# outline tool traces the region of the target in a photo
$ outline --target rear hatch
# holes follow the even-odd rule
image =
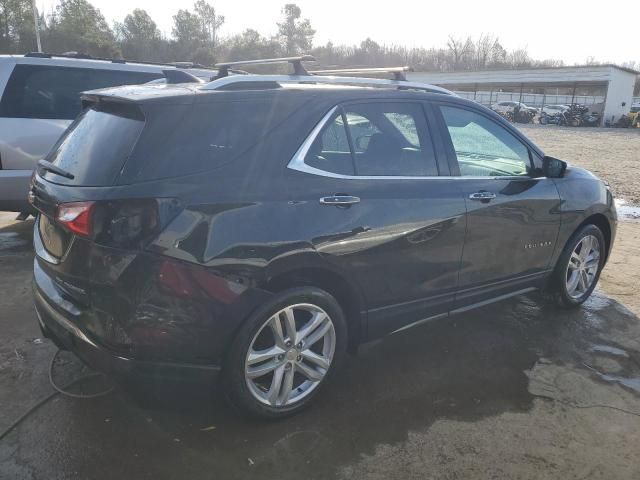
[[[74,236],[74,225],[77,229],[77,222],[70,224],[72,228],[66,228],[55,218],[59,214],[58,205],[79,197],[72,189],[54,188],[54,185],[83,186],[109,186],[113,184],[120,170],[127,159],[144,127],[144,116],[137,105],[114,102],[99,102],[83,111],[59,140],[45,159],[49,166],[38,168],[38,175],[33,183],[30,198],[35,208],[40,212],[37,222],[39,238],[46,253],[47,260],[57,263],[66,253]],[[68,175],[60,174],[60,170]]]

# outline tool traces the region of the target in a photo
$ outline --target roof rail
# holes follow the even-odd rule
[[[290,63],[293,67],[294,71],[294,75],[308,75],[308,73],[301,62],[306,61],[315,61],[315,57],[308,55],[301,55],[303,56],[286,57],[263,59],[248,60],[229,62],[218,63],[214,65],[218,70],[218,74],[215,78],[222,78],[228,76],[231,66],[246,65],[274,64],[277,63]]]
[[[364,68],[329,69],[309,71],[310,74],[317,75],[370,75],[390,73],[394,75],[394,80],[403,81],[408,81],[404,72],[414,71],[412,67],[406,66],[399,67]]]
[[[199,69],[214,70],[209,67],[204,66],[200,64],[191,62],[176,62],[172,63],[143,61],[98,57],[97,57],[77,52],[67,52],[60,54],[41,52],[29,52],[24,55],[25,57],[34,58],[61,58],[82,59],[106,61],[119,64],[126,64],[130,63],[146,65],[161,66],[169,66],[184,69],[195,68]]]
[[[218,78],[198,88],[205,90],[222,90],[235,89],[243,84],[250,88],[251,84],[270,82],[280,84],[313,84],[355,86],[387,88],[396,88],[400,90],[418,90],[427,92],[454,95],[451,91],[432,85],[401,80],[382,79],[376,78],[328,76],[314,75],[309,74],[305,75],[260,75],[251,74],[247,75],[235,75]]]

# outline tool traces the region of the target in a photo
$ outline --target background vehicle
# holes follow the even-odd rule
[[[548,288],[562,306],[578,306],[591,294],[615,238],[616,214],[611,193],[599,178],[546,155],[513,126],[488,109],[433,86],[377,79],[339,78],[317,75],[255,75],[224,77],[210,83],[173,86],[148,85],[91,92],[83,97],[89,105],[39,167],[29,195],[40,213],[35,230],[34,297],[43,332],[99,369],[120,371],[166,369],[181,375],[222,373],[222,387],[233,403],[258,416],[279,417],[303,409],[341,364],[347,346],[402,330],[417,324],[539,288]]]
[[[507,101],[495,103],[490,106],[492,110],[499,113],[513,112],[514,108],[517,106],[519,106],[521,110],[532,112],[534,114],[538,114],[538,109],[534,108],[535,107],[530,107],[525,104],[521,102]]]
[[[541,110],[541,113],[545,113],[548,115],[553,115],[558,113],[564,111],[568,110],[570,108],[566,105],[544,105]]]
[[[37,161],[44,157],[62,133],[81,111],[80,92],[87,90],[112,86],[143,83],[163,77],[162,69],[182,68],[209,81],[216,71],[193,67],[189,64],[162,65],[131,63],[120,60],[91,59],[80,55],[54,55],[33,53],[25,55],[0,55],[0,210],[25,211],[29,209],[27,195],[29,180]]]

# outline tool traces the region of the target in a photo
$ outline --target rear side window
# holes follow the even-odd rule
[[[146,126],[127,165],[123,171],[121,182],[129,182],[183,176],[208,171],[233,161],[259,143],[275,127],[300,108],[300,101],[294,98],[289,99],[285,96],[273,98],[255,97],[251,99],[215,102],[189,105],[160,105],[147,107],[145,112]],[[292,128],[291,135],[296,133]]]
[[[0,103],[0,116],[18,118],[59,119],[72,120],[81,112],[81,103],[79,94],[84,91],[121,85],[140,84],[163,76],[158,73],[139,72],[33,65],[16,65],[7,84]]]
[[[365,176],[438,176],[438,170],[433,147],[422,108],[419,104],[382,102],[376,103],[350,105],[338,110],[312,144],[305,158],[305,163],[315,168],[328,172],[348,175]]]
[[[107,103],[85,110],[58,141],[46,159],[75,176],[72,180],[47,172],[44,177],[51,182],[68,184],[98,186],[111,184],[130,154],[144,126],[144,119],[137,107],[114,103]]]

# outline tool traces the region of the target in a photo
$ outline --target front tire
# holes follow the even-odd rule
[[[606,253],[606,244],[603,233],[597,226],[590,224],[584,226],[574,233],[559,258],[551,280],[551,292],[557,304],[563,307],[577,307],[587,300],[595,288],[604,264]]]
[[[233,405],[254,416],[265,418],[281,418],[295,413],[307,407],[341,364],[347,348],[347,327],[343,311],[333,296],[323,290],[313,287],[301,287],[283,291],[253,314],[240,329],[232,344],[225,363],[224,382],[226,395]]]

